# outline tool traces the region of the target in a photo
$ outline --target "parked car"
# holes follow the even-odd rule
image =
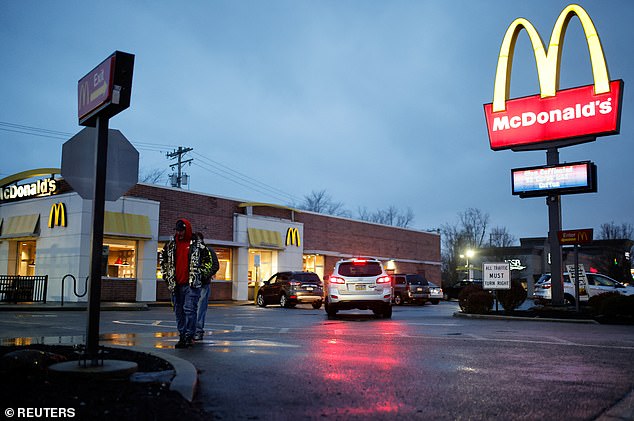
[[[339,310],[357,309],[372,310],[376,316],[381,315],[385,318],[392,318],[392,285],[390,276],[386,273],[380,261],[373,258],[355,258],[353,259],[343,259],[336,263],[332,274],[326,281],[325,309],[329,318],[334,317]]]
[[[444,294],[442,288],[439,286],[430,281],[429,280],[429,285],[430,295],[429,300],[432,304],[437,305],[443,298],[444,300]]]
[[[256,301],[259,307],[265,307],[269,304],[280,304],[281,307],[288,308],[293,307],[299,303],[311,303],[313,308],[318,309],[322,306],[323,298],[323,285],[321,280],[318,275],[312,272],[288,271],[274,274],[269,280],[265,281],[258,291]]]
[[[400,305],[410,302],[414,302],[422,305],[423,304],[430,299],[430,290],[428,281],[422,275],[416,274],[392,274],[393,284],[393,304]]]
[[[447,295],[447,299],[458,299],[459,295],[463,288],[469,285],[477,285],[482,286],[482,279],[464,279],[458,282],[457,282],[444,290]]]
[[[580,293],[585,299],[606,292],[618,292],[623,295],[634,295],[634,287],[625,285],[605,275],[596,273],[586,273],[587,284],[587,294],[580,285]],[[535,285],[534,298],[538,300],[551,300],[551,274],[543,274],[538,280]],[[567,305],[575,305],[575,285],[567,271],[564,275],[564,300]]]

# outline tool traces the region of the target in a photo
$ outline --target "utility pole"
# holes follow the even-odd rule
[[[193,148],[184,148],[179,145],[179,148],[170,153],[166,153],[166,157],[170,159],[178,159],[177,163],[171,164],[170,167],[172,169],[177,166],[177,173],[170,176],[172,188],[173,187],[181,188],[183,184],[187,184],[187,174],[182,173],[182,165],[189,163],[191,166],[192,159],[184,160],[182,159],[185,154],[193,150]],[[176,175],[176,179],[174,181],[174,175]]]

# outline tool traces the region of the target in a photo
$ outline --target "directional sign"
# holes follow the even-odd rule
[[[134,62],[134,55],[118,51],[114,53],[78,81],[78,116],[80,125],[94,127],[97,117],[109,118],[129,107],[130,103],[132,81]]]
[[[483,263],[483,289],[491,289],[496,290],[500,289],[505,290],[511,288],[510,281],[510,265],[507,263]]]
[[[576,230],[566,230],[558,231],[558,234],[560,245],[572,245],[587,244],[593,242],[593,229],[578,229]]]
[[[96,157],[97,129],[87,127],[64,143],[62,153],[62,166],[61,171],[64,178],[83,199],[92,200],[94,196]],[[123,135],[119,130],[109,129],[108,134],[108,146],[106,176],[106,187],[105,200],[115,201],[125,193],[138,182],[138,173],[139,153],[134,147]]]

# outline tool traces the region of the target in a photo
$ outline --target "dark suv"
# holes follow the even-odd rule
[[[256,302],[258,306],[264,307],[268,304],[280,304],[281,307],[288,308],[294,307],[297,303],[311,303],[314,309],[319,309],[323,301],[323,285],[318,275],[312,272],[289,271],[276,273],[259,288],[257,295]]]
[[[415,302],[419,304],[423,304],[431,298],[429,284],[426,278],[419,274],[392,274],[394,291],[393,300],[396,305],[401,305],[408,302]]]

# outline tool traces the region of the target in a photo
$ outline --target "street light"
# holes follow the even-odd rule
[[[460,255],[461,258],[465,258],[466,260],[466,267],[468,270],[468,278],[470,281],[473,277],[473,272],[471,267],[469,263],[469,258],[472,258],[475,254],[474,250],[470,249],[467,249],[465,253]]]

